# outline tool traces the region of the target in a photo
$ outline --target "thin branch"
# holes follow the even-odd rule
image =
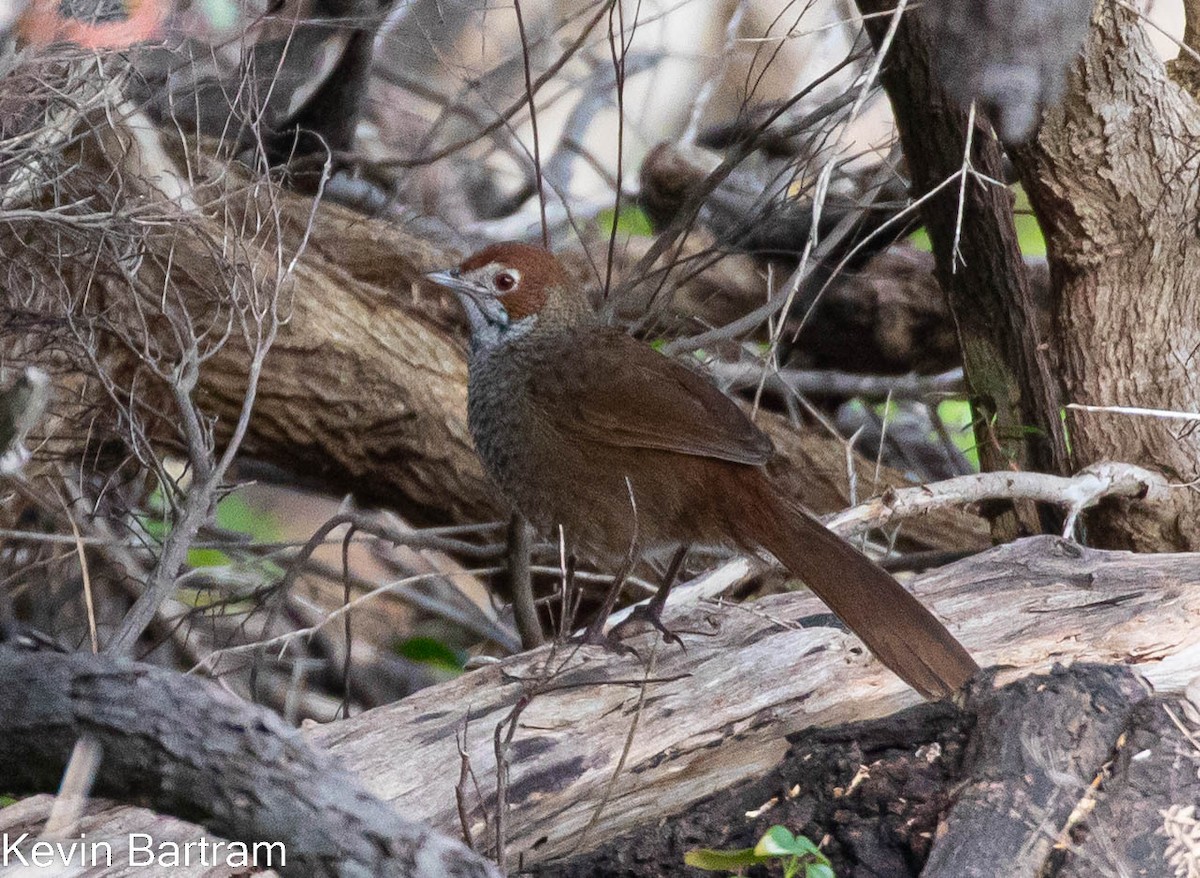
[[[1071,403],[1064,406],[1068,409],[1096,413],[1106,413],[1163,419],[1169,420],[1200,421],[1200,413],[1196,413],[1179,411],[1128,406],[1102,406]]]
[[[922,399],[932,395],[959,396],[965,393],[963,371],[960,367],[934,375],[907,374],[894,376],[857,374],[833,370],[767,369],[765,387],[782,392],[796,393],[809,397],[863,397],[871,399],[882,399],[890,396],[894,399]],[[719,383],[738,389],[756,386],[763,378],[763,367],[760,363],[719,361],[708,364],[709,374]]]
[[[383,159],[377,166],[400,169],[415,168],[435,163],[473,145],[506,125],[547,83],[551,82],[560,71],[588,40],[592,31],[605,15],[612,0],[604,0],[597,11],[585,25],[579,36],[568,45],[561,54],[531,85],[526,94],[498,114],[497,118],[482,129],[474,132],[469,136],[430,153],[414,158]]]
[[[907,518],[949,507],[958,507],[987,500],[1028,499],[1061,506],[1068,511],[1063,537],[1069,539],[1080,513],[1109,497],[1153,500],[1167,489],[1167,481],[1160,475],[1130,464],[1118,463],[1102,463],[1088,467],[1070,478],[1037,473],[997,471],[957,477],[918,487],[889,490],[879,497],[834,516],[826,522],[829,528],[847,538]]]
[[[521,44],[526,93],[529,109],[533,143],[533,156],[535,179],[538,195],[541,221],[542,243],[545,248],[550,249],[550,235],[546,212],[546,198],[540,153],[540,143],[534,89],[531,74],[531,61],[528,40],[520,0],[513,0],[514,7]]]

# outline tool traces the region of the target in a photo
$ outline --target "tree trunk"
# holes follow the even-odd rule
[[[1040,338],[1038,308],[1017,241],[1013,220],[1013,196],[1006,188],[980,180],[974,172],[996,179],[1004,178],[1001,147],[982,124],[976,124],[967,154],[968,118],[932,76],[928,33],[914,14],[905,13],[889,49],[880,77],[891,101],[912,180],[913,198],[928,197],[920,211],[933,243],[938,276],[958,329],[965,373],[976,415],[976,435],[983,469],[1031,469],[1067,475],[1071,470],[1059,414],[1059,387]],[[871,39],[880,47],[895,7],[887,0],[858,0]],[[1026,505],[1020,519],[1025,531],[1040,529],[1031,508]],[[1015,535],[1017,522],[1011,519],[997,528],[1002,539]],[[956,173],[964,175],[944,186]]]
[[[1098,3],[1091,33],[1063,104],[1047,111],[1037,141],[1015,153],[1019,170],[1045,233],[1056,300],[1056,340],[1069,402],[1100,406],[1123,405],[1193,413],[1200,412],[1200,394],[1196,358],[1200,345],[1200,241],[1196,225],[1200,172],[1200,117],[1194,97],[1169,78],[1135,13],[1115,4]],[[1193,422],[1068,410],[1072,454],[1081,467],[1100,460],[1122,460],[1162,471],[1172,482],[1191,485],[1200,473],[1200,436]],[[1170,503],[1149,508],[1136,503],[1120,503],[1094,514],[1091,535],[1099,544],[1145,550],[1193,550],[1200,547],[1200,492],[1182,489],[1173,492]]]

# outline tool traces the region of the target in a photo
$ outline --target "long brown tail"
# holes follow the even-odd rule
[[[889,574],[804,511],[773,497],[748,515],[743,523],[749,525],[743,535],[775,555],[791,572],[801,578],[864,643],[881,662],[929,700],[941,698],[958,691],[978,670],[978,665],[951,633],[913,596]]]

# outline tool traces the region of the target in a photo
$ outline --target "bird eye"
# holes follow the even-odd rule
[[[495,287],[499,292],[504,293],[509,292],[517,286],[517,279],[511,272],[503,271],[496,274],[493,279],[493,283]]]

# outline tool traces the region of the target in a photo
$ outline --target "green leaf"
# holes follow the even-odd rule
[[[623,206],[616,224],[617,233],[632,237],[653,237],[653,227],[647,215],[640,208],[633,206]],[[610,208],[599,211],[596,220],[598,225],[605,234],[612,234],[614,211]]]
[[[806,867],[805,878],[835,878],[835,874],[831,866],[828,861],[821,863],[816,863],[810,864]]]
[[[786,827],[775,825],[768,829],[756,845],[755,852],[761,856],[789,856],[798,857],[818,863],[828,863],[829,861],[814,842],[805,836],[795,836]]]
[[[216,519],[219,526],[226,529],[238,531],[249,535],[257,542],[272,542],[280,539],[280,531],[277,523],[272,515],[263,512],[251,506],[240,496],[234,494],[224,497],[217,506]]]
[[[776,825],[769,828],[759,841],[755,848],[755,853],[761,856],[805,855],[817,850],[810,840],[803,836],[796,838],[785,826]]]
[[[1038,221],[1032,211],[1032,207],[1027,194],[1022,186],[1016,185],[1011,187],[1015,197],[1014,212],[1015,210],[1014,222],[1021,252],[1027,256],[1045,256],[1047,251],[1045,238]]]
[[[909,236],[908,243],[916,249],[926,252],[932,252],[932,243],[927,231],[924,227],[920,227]]]
[[[254,542],[271,542],[279,539],[279,529],[273,517],[254,508],[238,495],[228,495],[219,502],[216,512],[216,522],[220,527],[249,535]],[[150,500],[149,507],[159,513],[139,515],[139,523],[146,534],[159,542],[163,541],[171,529],[165,518],[165,505],[160,491],[156,491]],[[229,555],[217,549],[191,549],[187,557],[187,563],[191,568],[228,566],[234,563]]]
[[[739,850],[726,851],[707,849],[694,849],[685,853],[684,861],[687,866],[707,871],[736,871],[745,867],[759,864],[770,861],[771,857],[757,855],[754,849],[748,848]]]
[[[187,563],[191,568],[208,567],[218,567],[227,566],[232,563],[232,559],[222,551],[214,549],[193,549],[188,551]]]
[[[396,646],[397,654],[412,661],[458,672],[462,671],[466,659],[440,641],[430,637],[414,636],[401,641]]]

